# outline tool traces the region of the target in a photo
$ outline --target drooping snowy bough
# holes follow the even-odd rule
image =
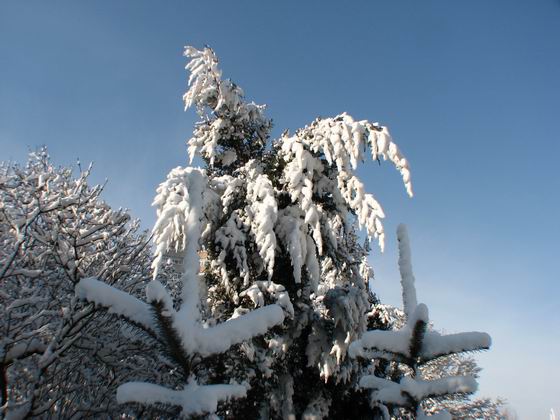
[[[407,322],[398,330],[383,331],[379,330],[365,332],[360,339],[354,341],[350,346],[349,353],[351,357],[359,357],[369,359],[379,359],[404,365],[408,368],[408,374],[396,379],[379,377],[373,374],[363,376],[358,383],[362,388],[372,389],[371,398],[373,404],[381,408],[388,418],[390,410],[397,407],[405,408],[414,418],[420,419],[426,416],[420,405],[424,400],[458,393],[469,394],[476,391],[477,385],[475,378],[471,376],[453,376],[427,380],[422,379],[422,366],[441,357],[467,352],[489,349],[491,342],[490,336],[482,332],[472,332],[444,335],[428,329],[429,324],[428,309],[425,304],[417,303],[415,280],[412,269],[410,245],[406,227],[400,224],[397,233],[399,248],[399,266],[401,278],[403,309]],[[429,417],[433,418],[452,419],[448,412],[442,411]]]

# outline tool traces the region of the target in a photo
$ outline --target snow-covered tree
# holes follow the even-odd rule
[[[112,209],[100,199],[103,186],[88,186],[89,168],[74,176],[73,169],[53,166],[44,148],[30,155],[26,166],[3,162],[0,166],[0,314],[0,387],[2,399],[0,417],[13,419],[37,416],[41,418],[72,418],[97,414],[109,417],[117,406],[114,396],[116,385],[138,369],[149,375],[158,376],[149,353],[134,337],[134,332],[119,327],[125,324],[109,319],[90,305],[84,305],[74,297],[74,287],[82,279],[95,274],[101,280],[134,293],[150,274],[151,253],[146,235],[138,231],[138,222],[132,220],[126,211]]]
[[[146,303],[92,278],[81,280],[76,289],[77,295],[126,319],[147,332],[183,377],[184,386],[134,382],[119,386],[117,400],[161,407],[179,406],[183,415],[217,412],[220,416],[242,418],[323,418],[372,411],[356,385],[363,362],[346,357],[349,344],[375,323],[367,321],[373,297],[367,286],[372,271],[367,262],[369,240],[375,237],[383,248],[383,210],[354,172],[367,153],[375,160],[390,160],[400,171],[408,193],[412,195],[409,167],[385,127],[343,114],[333,118],[319,119],[292,135],[286,133],[279,139],[270,143],[271,122],[264,114],[264,107],[245,100],[242,89],[229,80],[222,79],[215,53],[210,49],[198,50],[187,46],[189,88],[184,97],[185,107],[195,106],[201,118],[188,145],[190,160],[199,155],[206,168],[175,167],[158,189],[155,201],[159,214],[154,230],[155,254],[153,280],[146,288]],[[181,291],[175,298],[158,282],[160,267],[170,256],[180,261]],[[367,236],[366,245],[361,245],[357,228],[363,227]],[[217,407],[217,401],[244,396],[224,406]]]
[[[359,383],[361,387],[373,390],[370,395],[371,402],[386,419],[404,416],[419,419],[427,417],[440,418],[500,418],[500,405],[487,400],[468,401],[465,396],[476,391],[477,387],[476,378],[478,371],[473,359],[459,356],[461,353],[481,350],[490,348],[491,339],[488,334],[479,332],[460,333],[444,335],[431,329],[427,305],[417,302],[415,280],[412,269],[410,248],[408,236],[405,226],[400,224],[397,234],[399,243],[399,266],[401,277],[403,308],[405,322],[397,329],[385,331],[375,330],[364,333],[361,338],[353,342],[350,347],[350,356],[374,359],[374,368],[383,361],[381,372],[373,371],[361,378]],[[447,407],[451,410],[440,410]]]
[[[81,280],[76,287],[77,295],[140,329],[161,353],[162,371],[176,373],[152,381],[141,375],[117,388],[117,401],[160,410],[160,416],[215,414],[223,418],[262,418],[305,419],[369,417],[379,412],[382,401],[373,406],[361,384],[375,388],[377,379],[401,395],[401,387],[412,396],[395,401],[410,406],[415,416],[424,397],[474,389],[474,379],[446,379],[419,383],[419,365],[439,356],[489,345],[488,335],[475,333],[455,339],[427,330],[427,307],[416,304],[413,286],[405,287],[406,328],[388,332],[386,323],[375,309],[376,298],[367,287],[373,271],[366,261],[372,239],[384,248],[383,210],[355,173],[359,163],[370,156],[373,161],[390,160],[401,174],[407,193],[412,196],[409,166],[384,126],[364,120],[357,120],[345,113],[331,118],[319,118],[300,130],[271,141],[271,120],[264,115],[265,107],[246,100],[240,86],[222,77],[215,54],[211,49],[185,48],[190,75],[184,100],[186,108],[194,106],[201,117],[188,144],[188,157],[202,160],[204,168],[176,167],[159,187],[154,203],[159,217],[153,231],[155,250],[152,281],[146,286],[146,300],[142,300],[93,277]],[[356,356],[379,346],[376,358],[390,353],[415,373],[399,383],[392,382],[387,370],[373,364],[369,358],[349,357],[351,343]],[[162,285],[162,266],[172,258],[180,280],[178,290]],[[371,374],[383,371],[383,379]],[[376,342],[376,332],[384,338]]]
[[[195,106],[201,117],[189,142],[189,157],[201,156],[206,169],[175,168],[159,188],[155,203],[159,209],[159,218],[154,230],[156,247],[155,276],[159,264],[171,252],[184,254],[184,279],[199,273],[197,251],[206,255],[201,268],[201,290],[193,286],[194,280],[184,283],[188,290],[182,294],[182,306],[201,308],[194,316],[211,326],[227,324],[229,319],[252,314],[258,308],[271,308],[279,304],[287,315],[283,323],[254,338],[247,334],[227,355],[228,376],[249,385],[246,398],[229,405],[228,413],[241,418],[302,416],[306,418],[333,417],[370,410],[365,398],[356,398],[363,393],[355,385],[363,363],[347,357],[348,345],[366,330],[372,298],[367,285],[372,272],[367,263],[368,246],[360,243],[358,228],[363,227],[369,240],[375,238],[384,246],[383,209],[355,174],[356,166],[369,155],[374,160],[390,160],[400,171],[408,193],[412,195],[408,164],[392,140],[386,127],[344,114],[331,118],[320,119],[291,135],[287,133],[270,143],[271,122],[264,114],[264,107],[245,100],[242,89],[230,81],[222,79],[216,57],[211,49],[197,50],[187,46],[189,88],[184,97],[186,107]],[[215,381],[217,366],[206,361],[208,381]]]
[[[392,140],[386,127],[344,114],[332,118],[318,119],[292,135],[286,133],[274,142],[269,142],[271,122],[264,114],[264,107],[246,101],[240,88],[231,81],[222,79],[216,57],[211,49],[197,50],[188,46],[184,53],[191,59],[187,67],[191,72],[188,90],[184,97],[186,107],[195,105],[201,118],[189,143],[190,159],[198,155],[204,160],[208,179],[208,209],[205,213],[201,247],[207,255],[203,268],[203,276],[208,289],[206,305],[210,319],[224,319],[274,301],[284,306],[288,316],[282,327],[260,338],[244,343],[240,349],[246,360],[238,357],[239,373],[252,385],[246,399],[231,407],[232,412],[239,417],[300,417],[313,418],[346,416],[369,409],[365,399],[356,398],[361,392],[354,386],[362,363],[346,357],[348,345],[366,329],[372,297],[367,288],[372,269],[367,264],[368,245],[360,244],[358,228],[363,227],[369,240],[376,237],[383,248],[383,209],[355,174],[356,166],[369,155],[374,160],[390,160],[401,173],[408,193],[412,195],[408,164]],[[170,242],[160,247],[159,256],[175,244]]]

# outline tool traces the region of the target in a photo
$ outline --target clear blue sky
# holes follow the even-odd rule
[[[190,137],[195,112],[183,113],[181,99],[186,81],[182,49],[185,44],[213,46],[220,58],[224,74],[242,86],[249,98],[268,105],[278,133],[305,125],[317,116],[331,116],[343,111],[388,125],[411,164],[416,197],[408,200],[396,172],[389,166],[365,165],[360,172],[387,212],[387,252],[381,256],[375,248],[373,258],[377,275],[375,289],[387,303],[399,303],[394,233],[397,223],[406,222],[410,229],[420,299],[429,305],[436,326],[448,330],[487,330],[494,338],[493,350],[479,358],[483,367],[481,393],[507,397],[523,419],[546,419],[551,406],[560,412],[560,346],[559,193],[558,157],[560,150],[560,0],[384,1],[243,1],[7,1],[0,3],[0,158],[23,161],[29,147],[46,144],[57,164],[95,161],[95,181],[110,178],[105,197],[114,206],[128,207],[150,227],[155,219],[150,203],[156,186],[173,166],[186,164],[185,140]]]

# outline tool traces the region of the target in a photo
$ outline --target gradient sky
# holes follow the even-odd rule
[[[186,83],[182,46],[212,46],[220,57],[223,73],[241,85],[250,99],[267,105],[278,135],[286,128],[297,129],[319,116],[332,116],[345,111],[360,119],[366,118],[389,126],[398,145],[411,163],[416,198],[408,200],[397,173],[389,164],[365,164],[360,171],[368,188],[381,201],[386,213],[387,246],[384,255],[374,248],[372,259],[376,272],[374,287],[385,303],[400,304],[394,233],[398,222],[409,224],[419,299],[428,304],[436,327],[447,331],[486,330],[493,336],[493,350],[477,357],[483,368],[480,395],[507,397],[522,419],[547,419],[550,408],[560,411],[560,272],[559,268],[560,212],[558,161],[560,150],[560,0],[383,1],[237,1],[53,1],[3,0],[0,4],[0,159],[23,161],[29,149],[45,143],[56,163],[95,162],[94,181],[110,179],[104,197],[114,206],[128,207],[149,229],[156,218],[150,204],[156,187],[172,167],[186,164],[186,141],[191,135],[195,112],[184,113],[181,99]]]

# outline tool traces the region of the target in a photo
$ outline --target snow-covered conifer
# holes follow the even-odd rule
[[[467,420],[484,419],[492,420],[497,419],[506,419],[502,412],[505,404],[504,399],[478,398],[474,398],[468,394],[450,394],[444,397],[426,399],[420,404],[426,414],[434,414],[442,410],[447,410],[451,415],[453,419],[463,419]],[[472,355],[461,353],[457,353],[435,359],[419,367],[423,379],[428,380],[439,379],[446,376],[471,376],[478,379],[481,369]],[[383,304],[379,304],[374,307],[378,317],[384,320],[388,327],[393,330],[398,330],[404,327],[406,323],[406,316],[401,309]],[[407,366],[392,364],[390,376],[396,378],[403,376],[409,372]],[[381,375],[380,367],[378,361],[378,371]],[[427,326],[431,329],[432,325]]]
[[[367,404],[355,404],[355,396],[362,393],[356,386],[362,362],[347,357],[348,345],[366,330],[373,296],[367,287],[372,271],[367,262],[368,247],[360,243],[358,229],[363,228],[369,240],[376,239],[383,248],[383,210],[356,175],[357,165],[366,158],[391,161],[400,172],[407,191],[412,196],[409,166],[385,127],[344,114],[318,120],[291,135],[287,133],[270,142],[271,121],[264,114],[265,107],[246,100],[240,87],[223,77],[213,50],[187,47],[189,86],[184,98],[186,108],[195,106],[201,117],[188,144],[190,161],[197,155],[205,162],[205,169],[175,168],[159,188],[155,203],[158,208],[158,221],[154,230],[156,249],[155,271],[170,252],[179,253],[184,260],[182,305],[190,307],[188,317],[181,308],[174,316],[190,328],[176,337],[187,350],[209,356],[215,352],[229,350],[225,355],[229,379],[248,384],[247,398],[228,403],[227,415],[246,418],[305,416],[309,418],[333,417],[361,410],[371,411]],[[223,348],[215,349],[197,341],[198,321],[212,329],[272,308],[282,308],[285,319],[267,323],[267,329],[249,330],[236,343],[220,340]],[[205,373],[208,384],[217,379],[218,366],[207,359]],[[197,252],[205,256],[199,269]],[[167,312],[174,313],[170,304]]]
[[[461,351],[467,351],[489,346],[489,336],[480,333],[446,336],[427,330],[428,314],[426,305],[417,304],[413,277],[404,241],[401,254],[406,324],[400,331],[387,331],[387,323],[375,309],[376,298],[368,288],[372,270],[367,261],[371,240],[384,247],[383,209],[356,174],[357,165],[366,159],[391,162],[399,171],[408,194],[412,196],[409,165],[385,127],[344,113],[331,118],[320,118],[292,134],[285,132],[280,138],[270,141],[271,120],[264,115],[265,107],[246,100],[241,87],[223,77],[213,50],[185,47],[190,75],[184,99],[185,108],[195,106],[200,118],[187,145],[190,161],[197,157],[204,161],[204,168],[180,167],[173,169],[159,187],[154,202],[159,216],[153,231],[155,250],[152,281],[146,287],[146,300],[141,300],[94,278],[82,279],[76,287],[77,295],[122,318],[145,333],[179,377],[179,383],[169,376],[153,382],[141,377],[118,387],[117,400],[187,416],[212,413],[224,418],[362,418],[379,413],[388,414],[392,404],[408,407],[421,418],[419,403],[427,397],[474,390],[475,378],[457,377],[421,381],[418,367],[425,362]],[[396,384],[389,375],[361,375],[371,367],[369,358],[350,357],[350,353],[398,361],[415,372]],[[160,269],[170,257],[179,262],[175,267],[180,279],[178,291],[164,287]],[[369,401],[364,387],[383,390],[374,407]]]
[[[418,419],[427,417],[452,419],[451,414],[442,408],[451,408],[455,418],[469,418],[466,407],[460,407],[459,403],[465,400],[464,396],[475,392],[477,388],[476,378],[478,371],[472,364],[472,360],[458,357],[461,353],[488,349],[492,341],[487,333],[473,332],[444,335],[429,328],[428,308],[425,304],[417,303],[415,280],[412,269],[410,247],[407,231],[405,225],[400,225],[397,232],[399,244],[399,264],[403,302],[403,317],[405,321],[397,330],[375,330],[366,332],[350,346],[350,356],[372,359],[378,368],[381,361],[385,361],[381,373],[372,371],[361,378],[359,384],[362,388],[371,389],[370,399],[373,405],[384,418],[400,418],[399,413]],[[499,412],[499,402],[494,405],[479,400],[469,407],[477,415]],[[457,367],[468,367],[465,369],[446,369],[453,360]],[[442,398],[455,404],[433,404]]]

